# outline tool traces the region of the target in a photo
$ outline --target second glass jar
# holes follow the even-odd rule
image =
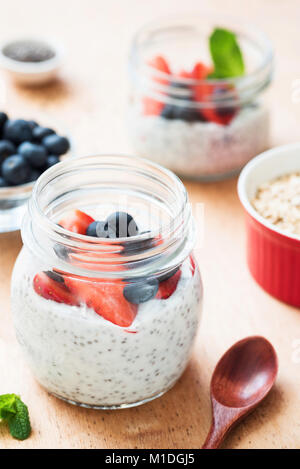
[[[137,155],[148,158],[167,167],[183,177],[200,180],[219,180],[234,175],[252,158],[267,148],[269,144],[269,112],[265,101],[262,97],[272,78],[272,67],[273,57],[272,48],[267,38],[255,29],[223,18],[196,15],[192,17],[162,20],[146,26],[138,33],[133,41],[130,58],[130,73],[131,87],[128,124],[133,148]],[[194,78],[185,71],[202,61],[210,62],[208,39],[215,26],[224,27],[235,32],[244,56],[247,72],[245,76],[223,80]]]

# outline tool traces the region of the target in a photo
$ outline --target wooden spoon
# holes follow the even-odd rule
[[[273,347],[264,337],[254,336],[243,339],[232,346],[223,356],[218,363],[213,374],[211,382],[211,397],[213,416],[211,428],[202,449],[217,449],[220,445],[229,431],[240,421],[258,406],[270,391],[276,379],[278,368],[278,362],[276,353]]]

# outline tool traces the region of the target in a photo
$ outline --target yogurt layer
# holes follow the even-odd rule
[[[37,295],[32,287],[33,277],[41,268],[24,247],[16,263],[13,276],[12,308],[18,341],[21,345],[34,375],[45,388],[57,396],[82,405],[103,407],[133,405],[152,398],[164,392],[172,386],[185,369],[196,333],[199,319],[202,294],[200,275],[197,268],[192,276],[189,259],[182,265],[182,274],[176,290],[168,300],[153,299],[139,306],[138,313],[130,328],[122,328],[104,319],[86,306],[70,306],[45,299]]]
[[[194,122],[190,123],[179,119],[171,120],[158,116],[151,116],[143,115],[138,108],[131,108],[129,119],[129,128],[135,152],[140,156],[148,158],[167,167],[182,176],[199,179],[213,179],[218,176],[222,177],[241,169],[245,163],[268,147],[269,135],[269,115],[266,109],[257,105],[252,105],[241,110],[228,126],[209,122]]]

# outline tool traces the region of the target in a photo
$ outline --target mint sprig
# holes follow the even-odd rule
[[[4,420],[8,423],[9,431],[13,437],[20,440],[24,440],[29,437],[31,432],[31,428],[28,410],[27,406],[24,404],[19,396],[14,394],[6,394],[4,395],[0,395],[0,420]]]
[[[209,46],[211,55],[214,65],[214,71],[207,77],[210,78],[223,79],[236,77],[244,75],[245,71],[245,66],[241,50],[237,41],[236,35],[232,32],[228,30],[220,28],[215,28],[209,39]]]

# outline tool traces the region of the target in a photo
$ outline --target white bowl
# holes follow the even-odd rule
[[[54,42],[53,41],[30,37],[32,38],[17,38],[3,42],[0,46],[0,66],[7,75],[17,83],[29,85],[38,85],[46,83],[55,78],[61,66],[64,53],[62,47]],[[40,62],[24,62],[13,59],[7,56],[4,52],[7,47],[15,43],[23,42],[24,41],[36,42],[48,46],[54,53],[54,57]]]

